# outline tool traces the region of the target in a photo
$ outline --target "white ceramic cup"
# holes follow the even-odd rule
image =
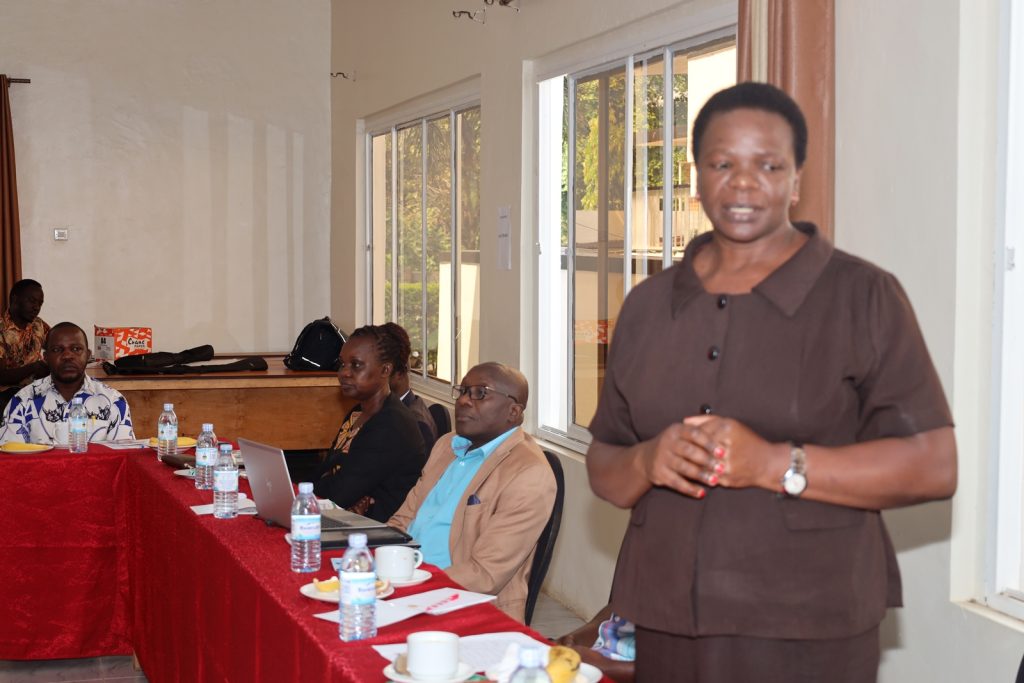
[[[455,633],[440,631],[421,631],[409,635],[407,639],[407,667],[413,679],[424,682],[448,680],[456,676],[459,665],[459,637]]]
[[[412,578],[415,569],[421,565],[423,561],[422,553],[417,549],[405,546],[383,546],[376,549],[376,573],[379,578],[391,580],[407,580]]]

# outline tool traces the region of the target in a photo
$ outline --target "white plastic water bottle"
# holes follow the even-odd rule
[[[291,571],[301,573],[318,571],[321,566],[321,513],[316,498],[313,493],[313,483],[303,482],[298,485],[299,494],[294,501],[291,510]]]
[[[88,449],[88,414],[83,402],[83,397],[73,397],[69,412],[69,444],[70,452],[75,453],[85,453]]]
[[[217,446],[218,446],[217,438],[213,430],[213,425],[209,423],[203,423],[201,432],[197,438],[196,448],[195,487],[202,490],[208,490],[213,488],[213,474],[218,454]]]
[[[238,483],[239,473],[231,454],[232,448],[231,444],[226,443],[219,446],[219,454],[214,471],[214,517],[220,519],[230,519],[237,517],[238,503]]]
[[[519,666],[510,679],[510,683],[552,683],[543,663],[543,649],[535,647],[524,647],[520,650],[519,659]]]
[[[164,455],[175,455],[177,451],[178,425],[178,420],[172,403],[164,403],[163,410],[158,419],[157,432],[158,445],[157,450],[158,460],[162,461]]]
[[[372,556],[367,548],[367,538],[365,533],[351,533],[348,538],[348,548],[343,555],[339,571],[339,605],[340,613],[339,636],[342,641],[352,641],[373,638],[377,632],[375,615],[376,593],[375,587],[376,578]]]

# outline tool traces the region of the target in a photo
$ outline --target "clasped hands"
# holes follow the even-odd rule
[[[775,490],[782,472],[775,473],[777,458],[773,457],[779,445],[769,443],[743,424],[733,419],[714,416],[694,416],[669,426],[656,437],[646,442],[641,461],[646,476],[652,485],[669,488],[691,497],[699,499],[705,496],[707,487],[725,487],[729,488],[760,487]]]

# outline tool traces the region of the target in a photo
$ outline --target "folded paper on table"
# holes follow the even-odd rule
[[[125,439],[127,440],[109,441],[97,442],[106,447],[115,450],[134,450],[149,446],[149,439]]]
[[[459,644],[459,659],[472,667],[474,671],[485,671],[501,661],[509,644],[516,643],[521,646],[540,647],[546,651],[550,644],[535,640],[524,633],[516,632],[496,632],[460,637]],[[392,662],[400,655],[407,651],[406,643],[398,644],[373,646],[373,649],[386,659]]]
[[[496,600],[494,596],[457,589],[442,588],[401,598],[384,601],[378,600],[376,604],[376,617],[378,629],[402,621],[422,613],[434,615],[444,614],[464,608]],[[318,618],[336,623],[340,621],[339,610],[313,615]]]
[[[243,493],[238,492],[238,514],[253,515],[257,513],[255,503]],[[192,511],[198,515],[212,515],[214,511],[214,504],[211,504],[191,506]]]

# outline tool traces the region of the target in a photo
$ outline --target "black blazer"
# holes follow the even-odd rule
[[[330,499],[343,508],[351,507],[363,496],[371,496],[375,501],[365,515],[385,523],[397,510],[419,477],[427,456],[422,436],[414,415],[395,394],[390,394],[381,410],[363,425],[353,440],[348,453],[332,450],[318,471],[314,489],[317,496]],[[341,469],[333,474],[326,474],[340,463]]]

